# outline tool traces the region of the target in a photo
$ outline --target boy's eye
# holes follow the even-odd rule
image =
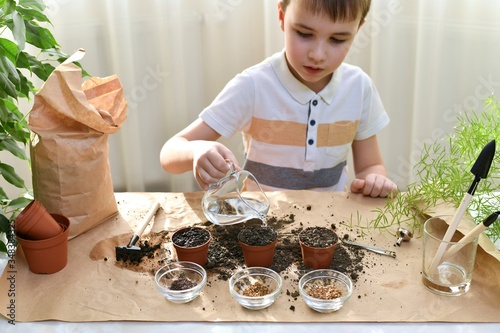
[[[339,44],[346,42],[347,41],[343,39],[333,38],[333,36],[330,40],[334,43]]]
[[[297,30],[297,34],[301,37],[306,38],[311,36],[311,34],[302,32]]]

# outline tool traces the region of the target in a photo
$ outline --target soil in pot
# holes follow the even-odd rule
[[[273,228],[264,226],[255,226],[251,227],[245,228],[239,232],[238,237],[239,243],[242,249],[245,263],[248,267],[268,267],[272,264],[277,240],[277,233]]]
[[[253,226],[251,227],[242,229],[238,235],[238,240],[247,245],[254,246],[262,246],[267,245],[275,241],[277,237],[276,231],[272,228],[268,227]]]
[[[332,230],[325,227],[315,226],[317,227],[309,227],[305,229],[301,232],[299,236],[299,240],[304,244],[310,247],[321,248],[326,248],[338,243],[338,237],[336,233]]]
[[[207,262],[208,250],[211,239],[211,235],[209,231],[203,228],[197,227],[188,227],[177,230],[172,236],[172,242],[176,252],[178,261],[188,261],[197,263],[203,267]]]
[[[338,244],[338,236],[334,231],[325,227],[309,227],[303,230],[299,235],[299,241],[301,248],[303,263],[308,267],[314,269],[328,268],[331,264],[334,256],[334,251]]]

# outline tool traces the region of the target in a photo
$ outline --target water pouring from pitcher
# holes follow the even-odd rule
[[[209,189],[205,193],[202,200],[202,205],[203,211],[208,220],[217,225],[228,225],[240,223],[251,219],[258,218],[266,226],[266,217],[270,207],[269,200],[255,177],[249,172],[245,170],[240,171],[236,171],[232,163],[228,161],[230,170],[226,176],[215,184],[210,185]]]

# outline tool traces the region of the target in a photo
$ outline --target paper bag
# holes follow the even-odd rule
[[[41,202],[50,213],[65,215],[70,219],[70,238],[74,238],[101,223],[118,212],[111,175],[109,161],[108,135],[117,132],[126,118],[127,103],[118,76],[112,76],[104,78],[89,77],[82,86],[82,70],[72,62],[82,59],[84,51],[80,50],[54,70],[35,97],[34,104],[29,116],[29,126],[33,134],[30,146],[34,197]]]

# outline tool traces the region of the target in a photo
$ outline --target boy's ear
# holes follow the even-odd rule
[[[358,28],[358,32],[360,28],[365,24],[366,20],[366,18],[363,18],[360,22]]]
[[[278,1],[278,14],[279,18],[280,26],[282,30],[283,32],[284,30],[284,18],[285,14],[282,8],[282,1]]]

